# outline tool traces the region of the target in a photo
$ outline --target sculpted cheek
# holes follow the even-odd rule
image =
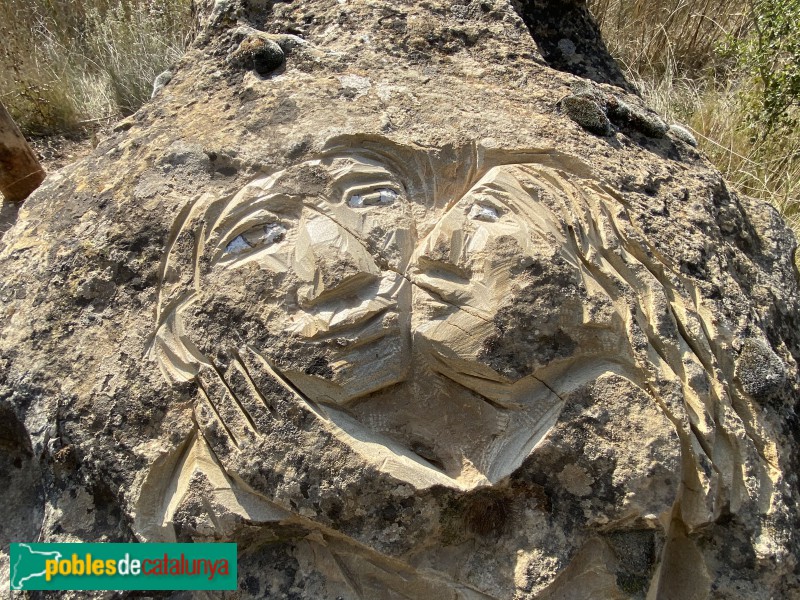
[[[275,306],[282,301],[281,287],[288,282],[285,274],[266,271],[253,263],[237,270],[221,270],[208,279],[192,302],[181,309],[185,332],[197,346],[214,355],[221,349],[233,347],[244,342],[259,347],[271,347],[273,338],[277,337],[284,322],[280,317],[284,312],[276,313]]]
[[[507,298],[500,306],[494,319],[494,332],[484,341],[479,358],[514,381],[528,375],[552,361],[571,357],[579,347],[571,333],[582,321],[583,309],[586,293],[574,269],[556,255],[534,259],[515,276],[508,290]]]

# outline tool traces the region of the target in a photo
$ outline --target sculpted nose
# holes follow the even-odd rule
[[[294,272],[300,282],[297,291],[297,299],[303,314],[296,323],[295,332],[309,338],[320,338],[336,334],[354,337],[384,335],[405,325],[406,317],[391,317],[395,312],[406,316],[410,311],[410,286],[404,276],[394,271],[382,271],[364,243],[328,216],[314,214],[301,225],[295,249]],[[375,331],[362,329],[374,327]]]
[[[439,227],[435,228],[419,246],[413,255],[407,271],[410,280],[417,290],[423,291],[437,300],[450,304],[460,305],[469,303],[471,295],[475,290],[468,252],[465,247],[464,232],[461,227],[446,227],[447,223],[440,223]]]
[[[328,217],[323,215],[315,215],[303,223],[295,248],[295,271],[301,283],[298,292],[298,300],[301,306],[309,307],[325,301],[351,294],[376,281],[381,276],[381,270],[362,242]]]

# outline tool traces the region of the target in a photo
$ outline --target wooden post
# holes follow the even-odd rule
[[[0,102],[0,189],[6,201],[15,202],[22,202],[39,186],[45,177],[45,173],[32,150],[4,106]]]

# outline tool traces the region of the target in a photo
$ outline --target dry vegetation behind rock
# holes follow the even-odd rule
[[[667,118],[685,123],[699,140],[702,149],[740,192],[770,201],[780,210],[798,232],[800,225],[800,131],[797,126],[800,79],[797,67],[800,44],[800,2],[796,0],[589,0],[589,5],[600,25],[609,48],[650,105]]]
[[[23,131],[30,136],[61,134],[84,134],[96,126],[135,112],[150,96],[154,77],[177,59],[184,50],[186,37],[192,21],[190,0],[87,0],[73,1],[23,0],[3,0],[0,4],[0,36],[3,40],[0,56],[0,97]]]

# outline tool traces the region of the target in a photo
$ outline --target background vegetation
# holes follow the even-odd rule
[[[648,102],[669,120],[681,122],[694,132],[704,150],[739,191],[771,201],[800,229],[800,0],[588,0],[611,50]],[[150,95],[153,78],[179,57],[192,23],[190,0],[0,0],[0,98],[28,136],[79,133],[136,110]]]
[[[800,0],[589,0],[589,5],[599,22],[610,50],[623,66],[628,76],[639,88],[648,103],[670,120],[683,123],[696,135],[701,147],[732,184],[743,193],[771,201],[789,219],[796,231],[800,231],[800,72]]]
[[[0,0],[0,98],[26,135],[70,134],[83,133],[93,124],[132,113],[150,97],[154,78],[182,54],[186,35],[191,25],[190,0]]]

